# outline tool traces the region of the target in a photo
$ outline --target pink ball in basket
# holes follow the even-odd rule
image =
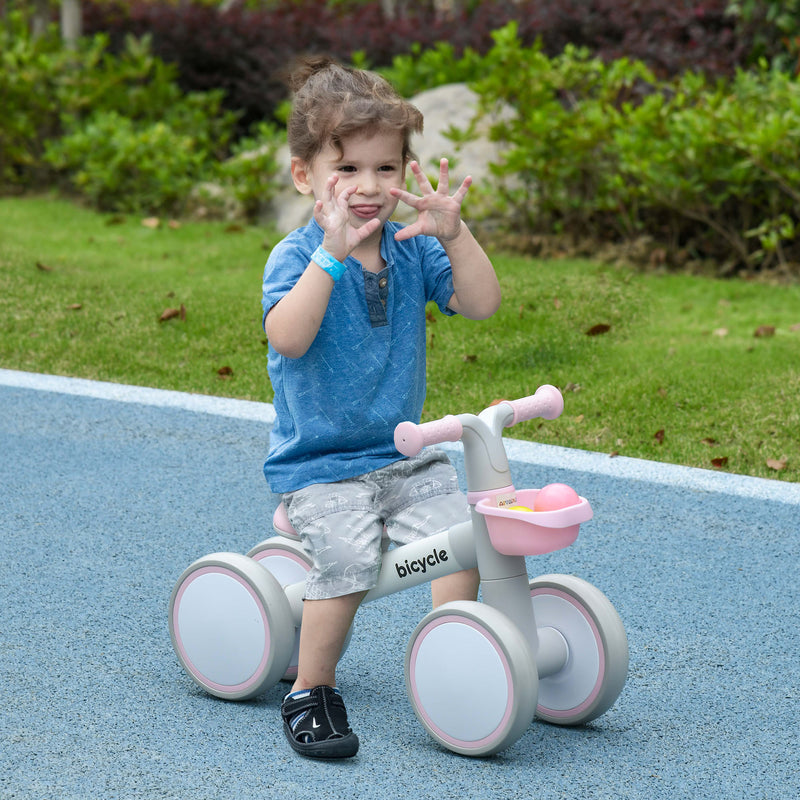
[[[577,493],[570,486],[560,483],[554,483],[544,486],[537,494],[534,501],[534,511],[538,512],[559,510],[579,503],[580,499]]]

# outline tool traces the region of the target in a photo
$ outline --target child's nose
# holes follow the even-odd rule
[[[359,183],[359,193],[365,195],[373,194],[377,192],[377,186],[378,186],[376,177],[370,173],[366,173],[361,176]]]

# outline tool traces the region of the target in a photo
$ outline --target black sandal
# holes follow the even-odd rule
[[[341,694],[338,689],[327,686],[319,686],[309,691],[302,691],[291,693],[284,698],[281,709],[285,734],[292,748],[301,755],[313,758],[327,759],[352,757],[358,752],[359,740],[348,724],[347,714]]]

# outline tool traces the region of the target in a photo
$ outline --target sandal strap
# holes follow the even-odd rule
[[[282,717],[291,730],[296,741],[301,743],[316,742],[342,738],[352,733],[348,720],[344,702],[338,690],[328,686],[319,686],[311,690],[308,694],[298,697],[286,696],[281,708]]]

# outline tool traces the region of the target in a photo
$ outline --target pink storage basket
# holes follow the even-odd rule
[[[492,499],[479,500],[475,509],[485,516],[492,545],[499,552],[505,555],[536,555],[550,552],[567,547],[577,539],[580,524],[592,519],[592,510],[588,501],[581,496],[578,503],[558,510],[537,512],[533,511],[520,511],[494,506]],[[516,504],[533,508],[538,489],[518,490]]]

